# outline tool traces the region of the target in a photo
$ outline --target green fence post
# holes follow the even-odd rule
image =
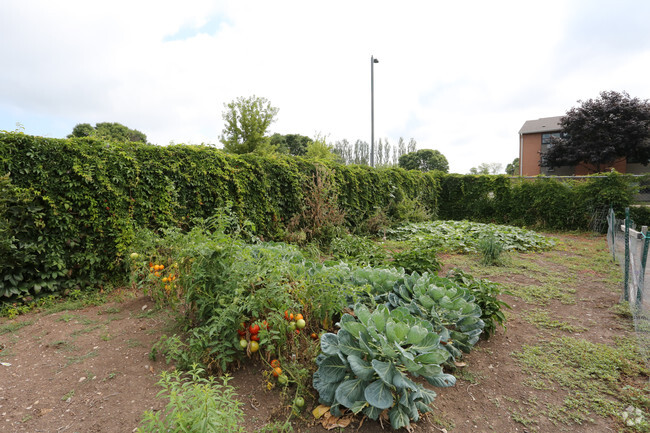
[[[624,274],[624,300],[629,302],[629,261],[630,257],[629,244],[629,231],[630,221],[629,212],[629,208],[625,208],[625,237],[624,241],[625,249],[625,259],[624,263],[625,267]]]

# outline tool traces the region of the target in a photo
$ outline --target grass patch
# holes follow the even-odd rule
[[[586,327],[573,325],[568,323],[551,318],[549,311],[538,309],[533,309],[533,310],[525,312],[523,319],[527,322],[544,329],[555,329],[575,333],[587,331]]]
[[[33,324],[36,321],[32,320],[26,320],[28,321],[24,321],[15,323],[8,323],[1,325],[0,326],[0,335],[2,335],[10,333],[14,333],[20,329]]]
[[[521,352],[513,353],[513,356],[531,376],[537,385],[536,390],[546,385],[552,390],[554,384],[570,392],[561,405],[548,405],[545,414],[550,419],[564,424],[581,423],[589,420],[592,414],[619,418],[626,405],[632,404],[630,396],[642,394],[631,391],[627,382],[643,377],[647,378],[650,373],[645,367],[643,359],[633,338],[617,338],[615,347],[566,336],[534,346],[524,346]],[[629,398],[625,397],[624,388],[628,394]]]
[[[513,295],[520,298],[530,304],[534,304],[543,306],[547,305],[552,300],[557,300],[563,304],[575,304],[576,300],[574,295],[577,290],[567,287],[560,287],[550,284],[544,284],[540,286],[530,285],[513,287],[509,290]]]
[[[85,328],[75,331],[70,334],[72,336],[76,336],[90,333],[98,329],[103,327],[105,325],[100,324],[96,324],[96,325]]]

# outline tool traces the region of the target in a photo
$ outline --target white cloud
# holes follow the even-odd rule
[[[0,129],[13,129],[15,122],[24,122],[27,133],[64,137],[77,122],[117,121],[146,133],[151,142],[217,142],[221,132],[223,104],[241,96],[266,96],[280,111],[272,132],[329,135],[329,139],[370,140],[370,55],[380,59],[375,66],[375,135],[396,143],[399,137],[415,138],[421,147],[436,148],[448,157],[452,171],[463,173],[483,162],[509,163],[517,154],[517,132],[525,120],[561,114],[581,100],[596,97],[601,90],[625,90],[644,99],[650,96],[650,86],[644,74],[650,63],[650,50],[640,11],[649,9],[642,0],[616,2],[552,1],[537,5],[519,1],[409,2],[362,1],[352,2],[257,1],[115,2],[9,0],[0,4],[0,54],[6,61],[0,71]]]

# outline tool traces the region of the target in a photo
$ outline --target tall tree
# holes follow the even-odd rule
[[[270,138],[265,135],[270,125],[274,120],[279,110],[271,105],[267,98],[253,96],[247,98],[241,97],[225,105],[226,110],[222,114],[225,123],[220,140],[224,147],[224,151],[231,153],[242,154],[252,152],[266,153],[272,150]]]
[[[519,163],[519,159],[518,157],[514,159],[512,163],[507,164],[507,165],[505,170],[506,174],[513,176],[519,174],[519,167],[520,167]]]
[[[73,129],[72,133],[67,136],[67,138],[80,137],[96,137],[114,141],[126,141],[147,143],[147,138],[145,134],[137,130],[129,128],[119,123],[103,122],[101,123],[97,123],[94,127],[87,123],[77,124]]]
[[[486,175],[490,174],[495,175],[501,172],[503,165],[499,163],[481,163],[476,167],[472,167],[469,172],[469,174],[482,175]]]
[[[549,150],[544,154],[539,165],[553,167],[585,163],[598,172],[622,157],[647,165],[650,159],[650,102],[631,97],[625,92],[603,91],[598,98],[580,102],[581,106],[571,108],[561,120],[560,124],[563,133],[561,138],[553,139]]]
[[[286,134],[284,135],[276,133],[270,137],[270,144],[280,153],[287,153],[296,156],[303,156],[306,154],[309,144],[314,141],[309,137],[298,134]]]
[[[448,172],[449,168],[448,162],[445,156],[437,150],[426,149],[422,149],[415,152],[410,152],[399,157],[399,166],[408,170],[418,170],[426,172],[426,171],[439,170],[446,173]]]

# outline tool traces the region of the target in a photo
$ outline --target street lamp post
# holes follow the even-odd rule
[[[371,167],[374,167],[374,64],[379,62],[371,54],[371,142],[370,159],[370,163]]]

